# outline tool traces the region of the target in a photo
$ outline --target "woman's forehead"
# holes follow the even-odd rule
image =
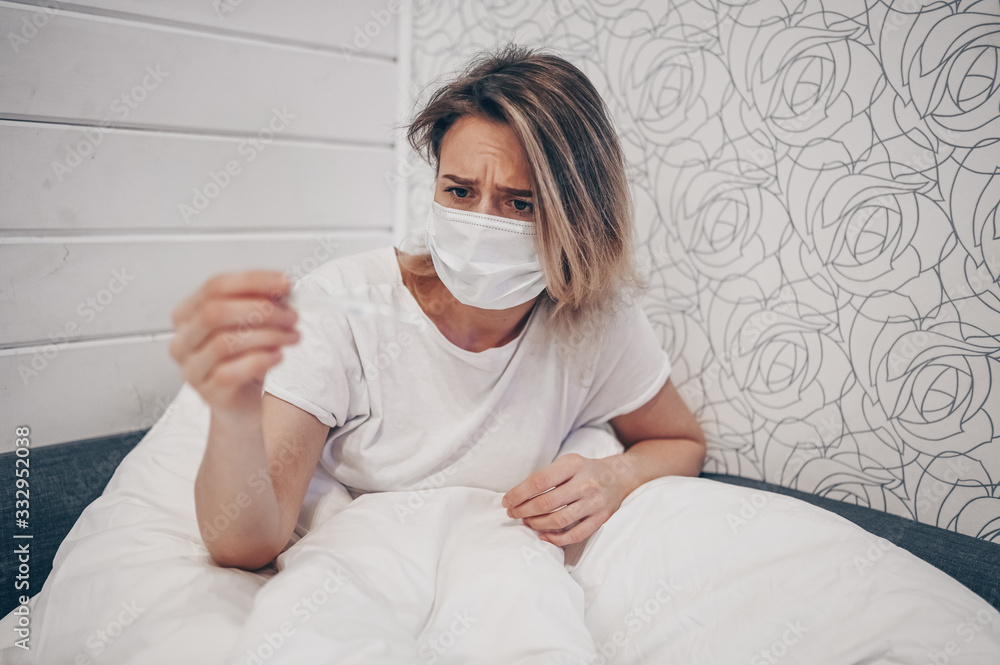
[[[449,173],[468,179],[476,179],[490,172],[506,186],[522,189],[530,189],[531,173],[526,155],[514,132],[508,125],[469,115],[459,118],[447,131],[441,143],[439,173]]]

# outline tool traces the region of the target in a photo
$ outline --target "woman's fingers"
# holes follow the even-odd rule
[[[243,297],[248,296],[261,296],[277,303],[288,296],[291,286],[286,276],[281,272],[273,271],[252,270],[240,272],[218,274],[207,280],[197,291],[175,308],[172,315],[174,327],[178,327],[190,319],[206,301],[215,298]]]
[[[208,404],[230,404],[246,400],[260,401],[260,392],[264,377],[268,369],[279,363],[282,357],[280,349],[273,348],[255,350],[213,365],[210,373],[199,386],[200,392]]]
[[[194,352],[188,356],[183,368],[184,378],[193,385],[201,383],[212,371],[217,364],[228,361],[247,352],[270,351],[277,351],[283,346],[296,343],[299,339],[299,332],[292,330],[285,330],[270,328],[253,328],[245,330],[219,330],[214,333]]]
[[[562,531],[591,515],[597,506],[583,497],[547,514],[523,519],[525,525],[537,531]]]
[[[605,459],[591,460],[575,454],[569,454],[559,458],[547,467],[533,474],[507,493],[503,504],[511,507],[506,511],[510,517],[522,519],[524,524],[538,532],[540,537],[561,546],[581,541],[593,533],[613,514],[624,497],[617,494],[615,489],[602,481],[602,471],[608,463]],[[538,494],[539,488],[549,484],[553,488]],[[527,496],[519,503],[515,503],[519,498]]]
[[[506,493],[502,501],[502,505],[508,508],[512,517],[524,517],[529,513],[515,512],[518,507],[530,501],[534,497],[545,491],[558,486],[574,476],[581,469],[584,458],[575,454],[568,454],[557,459],[545,468],[531,474],[523,481]]]
[[[578,499],[581,494],[568,481],[561,485],[534,497],[507,511],[509,516],[515,518],[528,518],[548,514]]]
[[[574,527],[563,532],[548,532],[540,534],[540,538],[555,545],[562,547],[583,541],[597,531],[604,522],[594,516],[590,516],[583,519]]]
[[[199,349],[209,337],[221,331],[226,330],[241,334],[256,328],[269,328],[292,331],[298,315],[287,305],[275,303],[268,299],[244,297],[232,297],[227,299],[218,298],[202,301],[201,306],[190,314],[186,320],[178,329],[171,346],[171,351],[175,358],[183,358]]]
[[[281,346],[297,343],[299,336],[294,326],[298,316],[287,303],[291,284],[282,272],[256,270],[215,275],[193,294],[175,308],[172,316],[176,333],[170,344],[170,354],[179,365],[184,377],[202,396],[211,407],[238,414],[255,412],[260,407],[260,385],[268,369],[281,361]]]

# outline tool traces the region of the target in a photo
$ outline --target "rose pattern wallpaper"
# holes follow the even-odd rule
[[[412,98],[416,104],[475,53],[509,41],[548,48],[576,63],[594,82],[612,111],[626,152],[638,227],[638,250],[650,287],[643,304],[675,365],[673,380],[706,429],[711,444],[705,471],[739,475],[869,507],[1000,543],[1000,166],[1000,0],[747,0],[584,0],[415,1],[411,61]],[[411,232],[424,228],[432,173],[413,159],[406,169]]]

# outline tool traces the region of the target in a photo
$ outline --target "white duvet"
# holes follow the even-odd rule
[[[702,479],[664,477],[638,488],[572,558],[505,514],[498,492],[464,487],[364,495],[353,501],[341,485],[316,476],[299,523],[306,534],[278,557],[277,568],[253,573],[213,566],[200,539],[194,516],[193,482],[207,434],[208,411],[198,395],[186,384],[166,414],[122,463],[102,496],[85,510],[59,550],[51,575],[31,603],[29,651],[13,646],[18,615],[8,615],[0,625],[2,663],[73,664],[383,664],[671,663],[718,664],[1000,664],[1000,615],[983,600],[937,569],[833,514],[794,499]]]

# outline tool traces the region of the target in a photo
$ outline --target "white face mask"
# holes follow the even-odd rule
[[[454,209],[432,202],[427,224],[426,243],[439,277],[448,290],[463,304],[480,308],[496,310],[514,307],[535,298],[546,286],[534,243],[535,231],[533,223]]]

